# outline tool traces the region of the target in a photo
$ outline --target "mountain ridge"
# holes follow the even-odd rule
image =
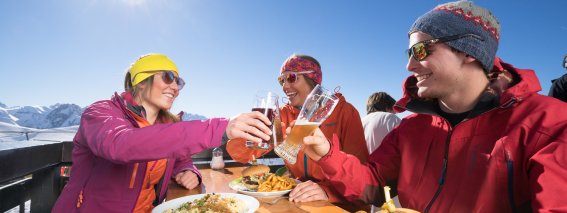
[[[49,106],[18,106],[12,107],[0,102],[0,142],[7,141],[38,140],[61,141],[70,141],[76,132],[80,123],[81,116],[86,107],[81,107],[75,104],[71,104],[67,103],[63,104],[59,103]],[[207,117],[197,114],[188,113],[184,112],[182,120],[186,121],[191,120],[205,120]]]

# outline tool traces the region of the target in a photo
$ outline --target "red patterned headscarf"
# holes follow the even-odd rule
[[[290,56],[283,64],[281,68],[280,73],[287,72],[296,72],[313,71],[312,73],[308,73],[304,74],[303,75],[313,80],[316,84],[321,84],[322,80],[322,75],[321,68],[317,63],[313,61],[294,54],[294,55]]]

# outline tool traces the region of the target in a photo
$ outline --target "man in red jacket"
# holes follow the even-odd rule
[[[415,113],[403,119],[399,126],[386,136],[382,144],[370,157],[367,164],[362,164],[354,157],[339,151],[335,136],[331,144],[318,130],[315,135],[304,138],[306,154],[318,163],[335,188],[351,201],[358,200],[379,205],[384,202],[383,187],[389,185],[397,195],[402,206],[424,212],[567,212],[567,203],[563,195],[567,194],[567,103],[537,94],[542,89],[533,70],[518,69],[495,57],[500,36],[500,24],[488,10],[467,1],[458,1],[440,5],[417,19],[410,29],[407,70],[412,74],[404,83],[404,97],[396,103],[396,111],[410,110]]]

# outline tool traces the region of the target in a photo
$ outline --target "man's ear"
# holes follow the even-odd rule
[[[465,54],[465,63],[471,63],[478,60],[475,59],[475,58],[467,54]]]

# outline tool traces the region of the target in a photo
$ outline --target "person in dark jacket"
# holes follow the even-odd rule
[[[176,65],[169,58],[162,54],[149,54],[141,57],[132,64],[125,77],[125,92],[113,96],[110,100],[104,100],[91,104],[83,113],[78,131],[74,138],[72,155],[73,165],[69,180],[52,210],[54,212],[150,212],[154,206],[164,200],[170,179],[187,188],[194,188],[199,184],[201,177],[191,160],[191,155],[209,148],[220,146],[223,135],[227,138],[246,138],[260,143],[260,139],[247,133],[253,133],[267,140],[271,130],[264,126],[256,126],[257,119],[269,124],[267,117],[257,112],[245,113],[230,119],[218,118],[200,121],[181,121],[169,111],[184,84]]]
[[[567,212],[567,203],[562,195],[567,194],[567,115],[565,102],[536,93],[542,89],[533,70],[519,69],[497,58],[496,53],[500,37],[500,25],[491,12],[468,1],[458,1],[442,4],[418,18],[410,29],[407,69],[411,74],[403,84],[404,96],[394,105],[397,112],[409,110],[415,113],[403,119],[398,127],[387,135],[378,149],[372,153],[367,163],[363,164],[354,157],[339,151],[335,136],[330,143],[318,130],[314,136],[304,137],[305,153],[319,164],[336,189],[351,201],[359,200],[380,206],[385,200],[384,187],[389,185],[398,196],[402,207],[428,212]]]
[[[548,96],[556,98],[564,102],[567,102],[567,74],[563,74],[560,78],[552,80],[552,85],[549,91]],[[567,70],[567,55],[565,55],[563,63],[563,67]]]

